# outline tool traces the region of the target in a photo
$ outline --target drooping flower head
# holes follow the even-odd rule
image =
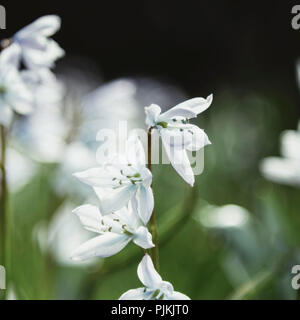
[[[153,104],[145,108],[146,116],[146,123],[148,127],[156,129],[161,137],[165,149],[171,163],[174,168],[183,179],[193,187],[194,181],[194,176],[188,157],[186,150],[191,151],[196,151],[211,143],[204,131],[195,125],[189,123],[189,119],[197,117],[198,114],[206,110],[211,105],[213,97],[212,94],[205,99],[203,98],[197,98],[191,99],[179,104],[165,112],[161,114],[161,109],[158,105]]]
[[[152,241],[152,237],[148,230],[142,223],[134,209],[131,205],[108,215],[102,215],[99,210],[98,207],[90,205],[83,205],[74,210],[80,219],[84,227],[88,230],[94,232],[99,233],[100,235],[84,243],[75,250],[72,255],[72,259],[77,260],[83,260],[95,257],[109,257],[119,252],[131,241],[142,248],[147,249],[154,247]]]
[[[79,179],[85,183],[93,187],[99,198],[99,205],[101,213],[105,215],[123,208],[130,202],[133,208],[135,208],[144,224],[147,224],[153,211],[154,202],[152,188],[151,190],[152,175],[145,165],[145,156],[143,147],[140,141],[136,135],[131,135],[127,142],[127,150],[125,155],[115,154],[108,162],[103,164],[98,167],[74,174]]]
[[[9,62],[14,59],[15,53],[15,47],[8,47],[0,53],[0,124],[7,126],[10,124],[14,112],[21,114],[26,114],[30,113],[33,109],[33,105],[34,97],[32,93],[25,84],[20,74],[13,64]]]
[[[171,283],[166,281],[163,281],[161,277],[155,269],[152,261],[149,255],[147,253],[143,258],[138,267],[137,273],[140,280],[143,283],[144,287],[130,290],[124,293],[118,300],[189,300],[190,298],[183,294],[179,292],[175,291]]]
[[[35,69],[44,67],[49,68],[53,67],[56,60],[64,55],[64,51],[53,39],[49,38],[59,30],[61,25],[61,19],[55,15],[48,15],[39,18],[27,26],[23,28],[14,35],[11,40],[12,42],[11,46],[15,47],[18,52],[16,63],[18,63],[22,60],[25,66],[30,69]]]

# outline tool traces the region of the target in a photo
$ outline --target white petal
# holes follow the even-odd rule
[[[96,192],[99,198],[99,205],[101,213],[104,215],[111,213],[120,209],[127,205],[131,198],[133,197],[137,187],[134,185],[130,185],[128,186],[127,186],[110,191],[98,189],[95,189]]]
[[[145,293],[145,288],[136,288],[138,289],[133,289],[129,290],[123,294],[122,295],[119,299],[120,300],[149,300],[152,296],[153,292],[151,291],[146,291]]]
[[[13,112],[10,107],[5,104],[4,105],[2,101],[0,101],[0,124],[6,127],[8,127],[10,124],[12,120],[13,116]]]
[[[97,168],[92,168],[87,170],[75,173],[73,175],[80,180],[85,183],[91,186],[96,187],[114,187],[115,185],[114,179],[115,177],[110,174],[110,172],[103,167],[95,167]]]
[[[151,234],[146,227],[142,226],[138,228],[134,236],[133,241],[135,244],[145,249],[153,248],[155,246],[152,241],[152,236]]]
[[[143,146],[140,140],[136,134],[132,133],[128,139],[127,150],[128,155],[127,155],[129,163],[137,167],[141,166],[145,166],[145,154]]]
[[[151,187],[148,187],[140,186],[137,191],[136,195],[137,205],[138,214],[141,219],[145,225],[147,224],[151,217],[153,211],[154,205],[153,191],[152,191]]]
[[[190,298],[184,294],[180,293],[181,292],[174,291],[172,295],[168,295],[164,297],[164,300],[190,300]]]
[[[126,236],[128,235],[122,235],[108,232],[96,237],[84,243],[78,248],[73,253],[71,257],[72,259],[77,261],[84,260],[95,257],[101,257],[103,258],[112,256],[119,252],[131,241],[131,237]]]
[[[212,93],[206,99],[202,98],[194,98],[181,103],[177,105],[171,109],[161,115],[160,119],[174,118],[172,117],[182,116],[189,119],[195,117],[200,113],[204,111],[211,105],[213,97]]]
[[[162,139],[164,143],[165,144],[169,145],[172,149],[174,147],[176,148],[181,148],[179,149],[187,148],[191,143],[192,145],[192,135],[184,132],[183,130],[182,132],[178,129],[160,129],[159,131]]]
[[[36,48],[29,47],[23,48],[23,55],[24,63],[28,68],[33,69],[39,68],[46,67],[50,68],[54,66],[54,62],[58,59],[64,56],[65,52],[64,51],[54,40],[48,39],[47,39],[45,47],[41,50],[36,50]]]
[[[281,158],[277,157],[268,157],[261,162],[260,169],[265,178],[275,182],[290,185],[300,186],[300,168],[298,160]]]
[[[5,99],[8,104],[17,112],[21,114],[25,114],[29,113],[33,110],[33,106],[34,100],[33,94],[25,85],[17,69],[11,66],[1,67],[1,75],[4,79],[4,84],[7,88],[7,91],[5,95]]]
[[[281,135],[281,152],[284,157],[291,158],[299,161],[300,163],[300,134],[298,131],[286,130]]]
[[[100,233],[101,231],[100,227],[101,223],[101,215],[99,210],[98,207],[91,205],[83,205],[79,207],[78,207],[72,211],[74,212],[79,218],[85,229],[90,230],[90,231]]]
[[[1,51],[0,58],[0,66],[11,66],[18,69],[20,56],[21,52],[21,49],[19,45],[15,43],[12,43],[10,46],[5,49]]]
[[[42,17],[41,17],[36,20],[27,26],[23,28],[15,34],[14,39],[18,40],[22,40],[30,36],[41,35],[46,36],[44,37],[51,36],[59,30],[61,25],[61,20],[58,16],[54,15],[47,15]]]
[[[155,269],[152,261],[149,255],[147,253],[143,258],[138,267],[137,273],[140,280],[146,287],[155,289],[159,288],[162,282],[162,278],[161,277]]]
[[[185,149],[175,148],[176,147],[171,148],[169,144],[165,142],[163,136],[162,137],[162,141],[167,154],[170,161],[173,167],[177,172],[186,182],[192,186],[193,186],[194,182],[194,174],[192,169]]]
[[[148,127],[150,127],[155,126],[158,118],[161,112],[161,108],[157,105],[156,104],[151,104],[149,107],[145,107],[146,119],[146,123]]]
[[[162,281],[162,283],[160,285],[160,291],[164,293],[165,295],[169,296],[173,294],[174,290],[173,286],[170,282],[166,281]]]
[[[191,136],[191,143],[187,145],[186,149],[190,151],[196,151],[201,149],[207,145],[211,144],[211,143],[208,137],[204,131],[198,127],[194,125],[193,124],[189,130],[191,130],[184,133],[187,134]]]

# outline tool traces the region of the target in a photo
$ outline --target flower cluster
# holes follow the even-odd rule
[[[80,180],[93,188],[98,198],[98,206],[85,204],[72,211],[77,214],[82,224],[86,229],[99,235],[81,244],[72,254],[73,260],[83,260],[95,257],[109,257],[121,251],[128,243],[132,241],[146,252],[138,268],[138,276],[145,287],[127,291],[121,296],[120,300],[139,299],[154,299],[177,300],[190,299],[183,294],[174,291],[172,284],[163,280],[155,269],[154,265],[147,250],[157,246],[146,226],[153,215],[154,201],[152,187],[152,180],[151,163],[146,167],[145,153],[141,141],[134,132],[126,142],[125,154],[112,154],[104,164],[98,159],[100,163],[98,167],[73,174]],[[196,151],[211,143],[204,131],[195,125],[189,123],[189,119],[193,118],[209,107],[212,101],[212,94],[207,99],[197,98],[186,101],[163,113],[158,105],[153,104],[145,108],[147,126],[151,149],[151,130],[157,130],[162,139],[162,141],[173,167],[186,182],[193,186],[194,182],[194,175],[188,158],[187,151]],[[153,220],[150,225],[153,229]]]
[[[35,100],[35,91],[39,85],[43,83],[44,79],[43,75],[51,73],[49,68],[53,67],[56,60],[64,55],[64,52],[55,41],[50,38],[60,27],[60,18],[54,15],[51,15],[42,17],[20,30],[10,39],[2,40],[1,44],[2,50],[0,54],[0,124],[6,127],[10,125],[14,112],[25,115],[33,111]],[[26,69],[20,69],[22,63]]]

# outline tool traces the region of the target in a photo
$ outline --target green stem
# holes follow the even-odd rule
[[[0,265],[5,266],[5,257],[6,259],[5,253],[6,245],[5,241],[6,233],[6,207],[7,193],[6,172],[5,168],[6,148],[6,131],[5,127],[1,125],[0,128],[1,151],[0,165],[1,173],[1,179],[0,202]]]
[[[154,248],[150,249],[150,254],[151,256],[156,270],[159,271],[159,257],[158,242],[158,238],[156,220],[155,213],[154,210],[150,219],[150,230],[152,234],[153,240],[153,242],[155,246]],[[152,174],[152,143],[151,139],[152,131],[152,126],[148,131],[148,168],[151,172]]]

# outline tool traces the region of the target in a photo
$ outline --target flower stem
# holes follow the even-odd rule
[[[5,214],[6,208],[7,187],[6,180],[5,162],[6,154],[6,132],[5,127],[1,125],[0,128],[1,151],[0,165],[1,173],[1,179],[0,202],[0,265],[6,266],[5,265],[5,239],[6,219],[6,212]]]
[[[155,246],[154,248],[150,249],[150,254],[151,256],[156,270],[159,271],[159,259],[158,242],[158,238],[156,220],[155,213],[154,210],[150,219],[150,230],[152,234],[153,240],[153,242]],[[152,131],[152,126],[148,131],[148,168],[151,172],[152,174],[152,143],[151,139]]]

